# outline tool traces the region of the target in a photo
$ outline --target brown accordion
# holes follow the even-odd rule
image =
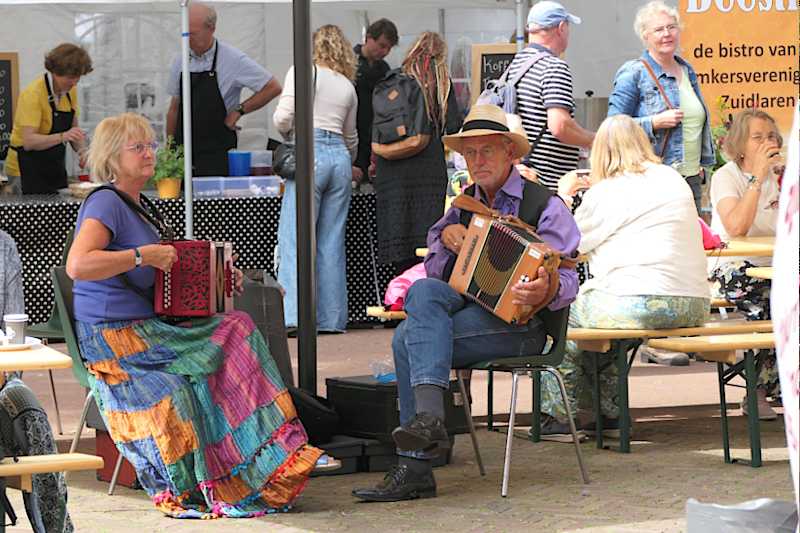
[[[168,273],[156,269],[154,306],[156,313],[163,316],[178,317],[208,317],[216,314],[233,310],[233,296],[234,278],[232,262],[232,244],[228,242],[219,242],[191,240],[183,241],[161,242],[176,247],[178,259]]]
[[[474,301],[509,324],[524,324],[551,300],[558,288],[559,278],[558,269],[562,256],[542,240],[531,227],[515,217],[501,217],[474,213],[471,219],[467,234],[450,277],[449,284],[458,292]],[[512,303],[513,297],[511,289],[518,281],[531,281],[537,279],[539,267],[544,267],[550,278],[548,294],[540,306],[518,305]],[[484,212],[489,210],[481,203]]]

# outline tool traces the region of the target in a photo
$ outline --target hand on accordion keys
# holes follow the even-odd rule
[[[518,281],[511,289],[513,296],[512,302],[516,305],[529,305],[535,307],[542,303],[548,292],[549,284],[549,275],[543,266],[538,268],[538,277],[533,281]]]
[[[460,253],[461,247],[467,235],[467,228],[460,224],[452,224],[445,227],[442,231],[440,238],[445,247],[457,255]]]
[[[165,272],[169,272],[173,265],[178,259],[177,252],[174,246],[161,244],[151,244],[140,247],[139,250],[142,256],[142,265],[154,267]]]

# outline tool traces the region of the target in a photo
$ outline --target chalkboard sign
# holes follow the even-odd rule
[[[479,44],[472,46],[472,53],[471,90],[473,103],[484,89],[489,81],[499,78],[503,74],[515,55],[517,50],[516,44]]]
[[[16,52],[6,53],[0,52],[0,160],[5,160],[10,140],[13,123],[13,118],[18,92],[18,56]]]

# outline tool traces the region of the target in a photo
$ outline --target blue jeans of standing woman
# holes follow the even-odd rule
[[[352,179],[351,158],[341,135],[321,129],[314,129],[315,169],[315,218],[316,230],[317,328],[321,331],[345,331],[348,315],[345,264],[345,229],[351,197],[351,183]],[[282,202],[279,229],[279,260],[278,281],[285,290],[284,309],[286,327],[296,327],[298,322],[296,206],[296,185],[294,181],[287,181]]]

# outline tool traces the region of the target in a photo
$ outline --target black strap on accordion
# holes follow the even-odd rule
[[[167,224],[163,216],[152,201],[143,194],[139,196],[140,203],[136,203],[128,194],[110,185],[101,185],[90,192],[87,196],[84,202],[93,194],[101,190],[108,190],[112,191],[130,208],[135,212],[143,217],[156,228],[162,241],[170,241],[174,240],[174,230],[171,226]],[[144,299],[149,303],[153,302],[154,294],[152,290],[148,291],[136,286],[130,279],[127,273],[122,273],[117,276],[126,288],[132,291]]]
[[[526,223],[535,228],[537,227],[540,217],[554,193],[547,188],[537,183],[528,180],[524,180],[523,195],[517,216]],[[473,213],[462,209],[460,213],[460,218],[459,222],[466,227],[470,227],[469,226]],[[444,279],[449,279],[455,264],[456,260],[455,256],[450,258],[444,269]],[[463,193],[474,197],[476,184],[471,184]]]

